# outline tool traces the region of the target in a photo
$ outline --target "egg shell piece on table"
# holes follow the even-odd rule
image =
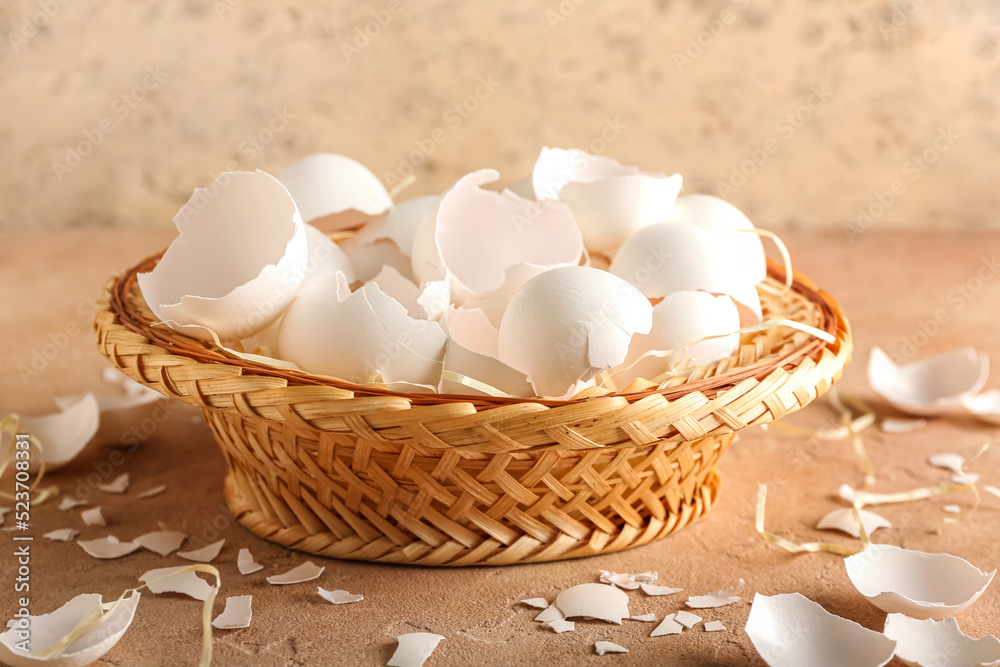
[[[331,153],[318,153],[303,157],[285,168],[277,177],[291,194],[305,221],[312,222],[329,231],[351,227],[373,216],[381,215],[393,206],[392,199],[378,178],[365,166],[349,157]]]
[[[988,356],[977,353],[972,347],[960,348],[898,366],[880,347],[873,347],[868,363],[868,381],[871,388],[899,410],[917,416],[933,416],[950,412],[962,406],[963,402],[980,391],[987,381],[989,369]]]
[[[1000,390],[994,389],[972,396],[965,396],[963,399],[963,405],[967,411],[974,415],[985,422],[994,425],[1000,425]]]
[[[438,386],[447,336],[438,323],[411,318],[403,305],[370,283],[351,293],[341,273],[338,283],[302,294],[289,308],[283,317],[279,335],[279,348],[283,357],[314,373],[333,376],[357,384],[366,384],[378,380],[385,383],[399,383],[418,391],[427,391],[421,385]]]
[[[45,463],[48,470],[58,469],[73,460],[86,446],[98,432],[100,424],[100,410],[98,398],[92,393],[87,393],[78,398],[59,412],[31,417],[21,417],[19,433],[27,433],[41,443],[41,458]],[[36,450],[32,459],[39,457]],[[32,460],[32,469],[37,464]]]
[[[763,315],[754,280],[741,268],[744,262],[731,247],[719,242],[716,235],[697,226],[685,223],[661,223],[644,227],[628,238],[613,258],[610,268],[610,272],[625,279],[649,298],[665,297],[679,291],[700,291],[728,295],[742,308],[741,319],[748,323],[759,322]]]
[[[740,313],[730,296],[715,296],[706,292],[680,291],[668,296],[652,308],[652,327],[649,333],[634,336],[628,354],[620,369],[612,374],[616,384],[621,389],[639,377],[652,380],[689,360],[700,366],[709,366],[732,355],[739,347]],[[671,352],[668,356],[651,355],[653,351]],[[721,335],[721,338],[701,339]]]
[[[577,383],[589,381],[600,371],[616,366],[625,359],[634,333],[649,333],[652,323],[652,305],[640,292],[620,278],[598,269],[574,266],[552,269],[530,280],[513,298],[504,315],[499,331],[499,359],[527,376],[539,396],[562,396]]]
[[[745,273],[745,277],[754,283],[764,280],[767,275],[766,258],[760,236],[752,232],[756,228],[746,215],[732,204],[718,197],[704,194],[691,194],[679,197],[667,214],[665,222],[686,223],[699,227],[715,235],[717,241],[731,247],[729,255],[739,258],[741,264],[740,271]]]
[[[990,584],[996,572],[983,572],[962,558],[945,553],[932,554],[903,549],[892,545],[870,544],[862,551],[844,560],[849,579],[859,592],[877,607],[888,613],[903,613],[914,618],[939,620],[956,615],[976,601]]]
[[[860,531],[851,508],[841,508],[832,511],[819,520],[816,528],[823,530],[837,530],[860,539]],[[858,513],[865,531],[869,536],[875,531],[881,528],[887,528],[892,526],[891,522],[880,515],[864,509],[859,509]]]
[[[222,341],[239,340],[256,334],[275,321],[296,296],[304,274],[308,251],[305,227],[292,199],[283,185],[265,172],[223,172],[210,190],[198,189],[174,218],[179,233],[151,272],[137,274],[138,283],[144,298],[156,317],[188,335],[210,341],[212,337],[199,329],[184,329],[176,325],[195,325],[213,330]]]
[[[389,667],[421,667],[437,646],[445,637],[437,634],[424,632],[402,634],[397,637],[397,647],[389,661],[385,664]]]
[[[124,598],[113,611],[104,612],[102,608],[103,601],[101,594],[80,594],[51,613],[30,616],[27,620],[31,632],[27,640],[28,653],[16,648],[22,640],[18,635],[16,626],[8,629],[0,635],[0,661],[12,667],[34,667],[41,664],[50,667],[82,667],[98,660],[114,647],[131,625],[140,597],[139,591],[132,591],[130,595]],[[96,612],[100,616],[110,614],[107,620],[75,640],[59,654],[50,658],[34,657],[37,653],[66,637],[88,615]]]
[[[443,266],[456,283],[452,289],[459,293],[484,294],[502,287],[507,269],[520,265],[535,267],[540,271],[550,267],[578,265],[584,253],[581,233],[568,206],[558,202],[538,203],[521,198],[508,190],[498,193],[480,187],[499,178],[498,172],[487,169],[468,174],[457,182],[454,187],[442,196],[437,212],[434,237]]]
[[[745,631],[762,659],[771,667],[841,667],[846,664],[855,667],[882,667],[891,661],[896,644],[882,634],[868,629],[855,622],[829,613],[821,606],[798,593],[771,596],[755,595],[745,627]]]
[[[588,583],[574,586],[559,593],[553,603],[566,618],[585,617],[597,619],[620,625],[623,619],[629,617],[628,605],[629,599],[627,594],[619,588],[610,585],[594,583]]]
[[[923,667],[977,667],[981,665],[994,665],[1000,663],[1000,640],[991,635],[978,639],[965,635],[954,618],[947,618],[939,621],[914,619],[902,614],[893,613],[887,616],[883,633],[896,643],[896,657],[908,665]]]
[[[554,149],[546,147],[542,150],[532,172],[532,187],[538,200],[558,199],[569,205],[580,227],[587,251],[613,254],[632,233],[647,225],[662,222],[677,198],[682,186],[682,177],[678,174],[671,175],[642,173],[637,167],[622,165],[610,157],[591,155],[579,149]]]

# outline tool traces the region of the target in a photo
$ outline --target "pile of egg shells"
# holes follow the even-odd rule
[[[756,284],[766,276],[765,252],[751,222],[734,206],[712,195],[680,195],[682,176],[654,174],[582,151],[544,148],[529,177],[500,192],[495,186],[500,174],[488,169],[467,174],[441,195],[419,197],[395,204],[376,176],[358,162],[337,154],[313,154],[294,163],[275,178],[262,171],[223,173],[209,189],[199,189],[173,219],[180,233],[151,272],[138,275],[140,291],[160,321],[188,335],[289,362],[310,373],[336,377],[357,384],[380,383],[398,391],[526,397],[568,397],[594,384],[597,377],[621,390],[639,378],[653,380],[680,366],[711,364],[732,354],[739,345],[738,329],[762,319]],[[333,233],[357,228],[356,235]]]

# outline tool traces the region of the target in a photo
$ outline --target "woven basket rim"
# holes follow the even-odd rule
[[[326,386],[352,392],[355,397],[390,397],[407,399],[413,406],[460,402],[473,404],[478,410],[505,405],[524,403],[556,407],[580,404],[595,399],[613,397],[623,398],[630,403],[658,394],[671,401],[693,392],[700,392],[709,397],[749,378],[761,379],[779,367],[790,370],[807,357],[817,360],[826,348],[837,355],[843,345],[850,345],[850,327],[838,303],[804,274],[793,270],[792,289],[818,307],[820,319],[817,328],[835,337],[833,344],[814,337],[792,351],[744,366],[738,366],[717,375],[658,389],[654,388],[633,392],[613,392],[600,395],[569,399],[498,397],[461,394],[422,394],[397,391],[378,385],[359,385],[339,378],[311,373],[307,371],[284,369],[226,355],[209,347],[204,342],[163,326],[158,327],[129,305],[129,296],[133,291],[142,298],[137,286],[137,274],[152,270],[165,250],[144,259],[122,273],[109,279],[106,289],[109,293],[108,304],[98,304],[113,313],[122,326],[139,335],[166,352],[201,363],[240,367],[242,375],[278,378],[285,380],[288,386]],[[786,279],[784,267],[768,258],[768,277],[783,284]]]

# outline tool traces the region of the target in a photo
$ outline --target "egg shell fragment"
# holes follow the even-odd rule
[[[442,264],[461,289],[478,295],[501,288],[507,268],[524,264],[537,267],[572,266],[578,264],[584,252],[582,238],[573,216],[567,205],[556,202],[538,203],[520,198],[510,191],[494,192],[480,187],[499,178],[498,172],[486,169],[471,173],[459,180],[453,188],[443,195],[437,212],[435,239]]]
[[[262,569],[263,565],[256,562],[248,548],[241,548],[238,553],[237,562],[238,571],[239,571],[241,575],[247,575],[258,571]]]
[[[950,412],[962,406],[964,401],[978,393],[986,383],[989,370],[988,356],[977,353],[973,347],[960,348],[898,366],[880,347],[873,347],[868,366],[868,382],[872,389],[899,410],[916,416],[933,416]]]
[[[985,573],[960,557],[944,553],[932,554],[903,549],[892,545],[869,544],[864,550],[844,560],[848,576],[858,591],[877,607],[888,613],[903,613],[914,618],[940,620],[958,614],[978,599],[992,581],[996,571]]]
[[[637,290],[621,279],[606,272],[587,267],[563,267],[548,271],[530,280],[513,298],[501,322],[498,341],[499,359],[527,376],[539,396],[562,396],[578,382],[591,380],[598,372],[617,365],[625,359],[633,333],[649,333],[652,323],[652,305]]]
[[[407,279],[415,280],[410,259],[400,251],[391,240],[380,240],[369,243],[362,243],[355,237],[338,242],[338,245],[350,260],[356,280],[366,282],[375,277],[386,265],[391,266]]]
[[[896,643],[896,657],[906,664],[916,667],[977,667],[981,665],[994,665],[1000,663],[1000,640],[991,635],[978,639],[964,635],[955,618],[947,618],[939,621],[913,619],[903,614],[893,613],[887,616],[883,633]]]
[[[178,550],[187,537],[187,535],[183,533],[175,531],[154,531],[135,538],[134,542],[147,549],[165,557]]]
[[[85,540],[78,541],[79,546],[87,553],[93,557],[99,559],[116,559],[132,553],[139,549],[140,545],[135,542],[122,542],[113,536],[106,536],[106,537],[83,541]]]
[[[176,325],[195,325],[211,329],[224,341],[238,340],[256,334],[276,320],[298,292],[307,260],[307,242],[305,228],[291,196],[281,183],[264,172],[223,172],[210,190],[199,189],[174,218],[179,233],[151,272],[137,274],[138,285],[147,304],[160,320]],[[211,337],[197,330],[177,329],[208,342]]]
[[[305,222],[313,222],[329,230],[345,229],[373,216],[379,215],[393,207],[392,199],[378,178],[362,164],[346,156],[330,153],[318,153],[303,157],[285,168],[277,177],[291,194]]]
[[[533,170],[532,184],[535,195],[541,201],[556,199],[568,203],[580,227],[586,247],[591,252],[613,253],[635,231],[647,225],[662,222],[677,198],[682,186],[682,177],[678,174],[671,175],[642,173],[637,167],[622,165],[610,157],[589,154],[579,149],[554,149],[545,147],[541,152]]]
[[[284,573],[267,577],[267,582],[276,585],[283,585],[300,583],[316,579],[324,572],[325,566],[321,567],[316,565],[310,561],[306,561],[298,566]]]
[[[147,585],[149,592],[156,594],[171,592],[186,595],[196,600],[205,601],[213,590],[212,586],[202,579],[193,571],[188,570],[189,566],[176,566],[150,570],[139,577],[140,581]]]
[[[227,596],[224,610],[212,621],[211,625],[216,628],[226,630],[233,629],[237,629],[249,627],[252,619],[252,595],[243,595],[239,596]]]
[[[431,195],[406,200],[395,204],[384,217],[375,220],[361,229],[356,236],[357,242],[361,244],[367,244],[386,239],[392,241],[403,255],[411,256],[416,231],[423,217],[439,197]]]
[[[556,598],[554,604],[566,618],[579,617],[593,618],[620,625],[622,620],[629,616],[628,605],[629,599],[627,594],[622,590],[610,585],[594,583],[588,583],[574,586],[561,592]]]
[[[349,294],[342,283],[302,294],[290,307],[283,318],[279,335],[279,348],[283,357],[314,373],[332,376],[357,384],[368,384],[379,378],[385,383],[400,382],[438,386],[447,337],[438,323],[410,318],[404,306],[371,283]]]
[[[80,594],[51,613],[29,616],[27,620],[30,630],[27,653],[15,647],[23,640],[16,633],[17,628],[10,628],[0,635],[0,661],[12,667],[35,667],[42,664],[48,667],[82,667],[98,660],[114,647],[131,625],[140,597],[139,591],[133,591],[111,612],[102,611],[102,596],[98,594]],[[67,636],[87,615],[95,612],[99,615],[109,614],[108,618],[94,629],[76,639],[58,656],[46,659],[33,657],[34,655]]]
[[[50,471],[62,467],[74,459],[93,438],[98,431],[100,423],[100,409],[98,400],[93,393],[87,393],[61,411],[56,413],[32,417],[22,417],[20,432],[29,434],[38,440],[42,446],[41,457]]]
[[[388,667],[421,667],[437,646],[445,637],[437,634],[421,632],[400,635],[396,638],[398,645],[390,660],[386,663]]]
[[[595,650],[598,655],[603,655],[609,653],[629,653],[628,649],[609,641],[597,641],[595,644]]]
[[[841,667],[846,664],[855,667],[882,667],[892,660],[895,643],[882,634],[867,629],[857,623],[829,613],[821,606],[798,593],[765,596],[758,593],[754,598],[745,629],[761,658],[771,667]]]
[[[665,297],[679,291],[699,291],[729,295],[742,309],[741,318],[750,323],[761,321],[762,315],[761,306],[754,282],[741,267],[741,260],[730,247],[719,243],[715,235],[696,226],[684,223],[661,223],[644,227],[628,238],[615,255],[610,267],[610,272],[625,279],[649,298]]]
[[[830,512],[819,521],[816,527],[822,530],[838,530],[860,539],[860,532],[851,508],[841,508]],[[862,509],[858,509],[863,527],[869,536],[875,531],[881,528],[887,528],[892,526],[891,522],[876,513]]]
[[[1000,425],[1000,390],[994,389],[972,396],[967,396],[963,398],[963,405],[965,409],[983,421],[993,425]]]
[[[330,591],[321,587],[317,587],[317,592],[320,597],[335,605],[347,604],[357,602],[364,599],[363,594],[353,594],[343,590],[338,590]]]
[[[218,556],[226,540],[224,539],[207,545],[198,549],[184,552],[178,552],[177,556],[192,561],[204,563],[210,563]]]
[[[706,292],[682,291],[667,296],[652,309],[652,327],[649,334],[634,336],[621,370],[614,373],[615,385],[623,388],[639,377],[652,380],[689,359],[699,366],[708,366],[730,356],[738,349],[740,321],[738,308],[729,296],[715,296]],[[667,356],[649,355],[650,351],[674,351]],[[701,339],[720,335],[724,337],[707,340]],[[684,346],[701,341],[684,350]]]
[[[464,394],[497,396],[499,391],[508,396],[527,398],[533,396],[534,392],[525,374],[514,369],[495,358],[474,352],[466,348],[450,337],[446,343],[442,368],[444,372],[453,373],[486,385],[491,389],[481,388],[472,383],[466,384],[451,378],[443,376],[438,387],[440,394]]]

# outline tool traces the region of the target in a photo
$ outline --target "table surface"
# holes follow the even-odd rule
[[[290,551],[258,538],[234,522],[223,502],[224,461],[195,408],[167,403],[169,415],[134,452],[115,444],[129,423],[108,423],[75,462],[45,478],[103,508],[108,527],[85,527],[78,511],[62,512],[52,501],[32,509],[32,533],[73,526],[85,540],[111,534],[125,540],[156,529],[159,523],[188,534],[188,549],[225,537],[225,546],[215,562],[223,575],[217,614],[226,595],[253,594],[253,624],[247,629],[214,632],[214,665],[376,665],[388,662],[399,634],[425,630],[446,636],[426,665],[645,664],[762,664],[743,629],[754,594],[802,593],[834,613],[880,631],[886,616],[853,590],[839,556],[828,554],[793,555],[763,541],[754,530],[753,504],[759,483],[770,485],[767,528],[797,542],[821,540],[857,547],[850,537],[813,529],[820,517],[844,504],[835,496],[842,482],[860,486],[863,480],[849,440],[810,443],[808,438],[759,428],[743,433],[721,462],[723,496],[706,518],[663,540],[622,553],[558,563],[445,570],[336,561]],[[897,414],[868,389],[864,369],[871,346],[918,356],[972,343],[1000,368],[997,316],[1000,294],[995,252],[1000,249],[1000,234],[892,235],[873,230],[851,242],[844,234],[784,233],[796,265],[841,302],[853,325],[856,355],[841,384],[842,390],[870,402],[880,417]],[[0,358],[0,409],[30,414],[52,411],[54,396],[105,389],[100,373],[107,363],[97,353],[90,327],[94,299],[106,277],[167,245],[174,230],[75,229],[60,231],[11,231],[0,238],[0,322],[4,343]],[[685,598],[747,582],[739,603],[698,613],[707,620],[720,619],[728,630],[707,634],[700,625],[677,636],[649,638],[652,624],[627,621],[621,627],[594,621],[578,622],[574,633],[556,634],[531,620],[536,613],[517,602],[530,596],[551,599],[563,588],[597,580],[599,570],[622,572],[658,571],[661,584],[685,588],[682,594],[657,598],[631,593],[631,614],[654,612],[658,618],[682,608]],[[943,525],[945,503],[970,506],[970,493],[957,494],[877,509],[895,525],[875,534],[874,540],[913,549],[958,554],[984,570],[1000,567],[1000,499],[988,495],[970,522]],[[187,562],[142,550],[116,561],[95,561],[76,544],[35,539],[31,567],[32,613],[48,612],[79,593],[98,593],[113,599],[147,570]],[[873,428],[863,434],[878,475],[875,491],[900,491],[939,483],[948,476],[925,462],[932,453],[954,452],[971,457],[984,442],[996,440],[997,430],[964,416],[947,416],[910,435],[890,435]],[[200,604],[183,596],[144,594],[131,629],[98,665],[195,665],[200,651]],[[958,621],[969,635],[1000,634],[1000,586],[994,584]],[[317,582],[273,587],[263,579],[308,560],[327,567]],[[8,618],[15,612],[13,558],[0,558],[0,614]],[[785,420],[808,428],[830,423],[833,415],[825,398]],[[363,602],[335,607],[317,597],[315,585],[365,594]],[[128,471],[133,484],[124,496],[94,490],[93,480]],[[987,453],[975,466],[984,483],[1000,485],[1000,448]],[[265,569],[240,577],[235,562],[239,547],[248,547]],[[601,639],[627,646],[629,655],[597,657],[592,646]],[[161,483],[168,486],[162,496],[138,501],[137,493]],[[9,552],[11,533],[0,533]]]

